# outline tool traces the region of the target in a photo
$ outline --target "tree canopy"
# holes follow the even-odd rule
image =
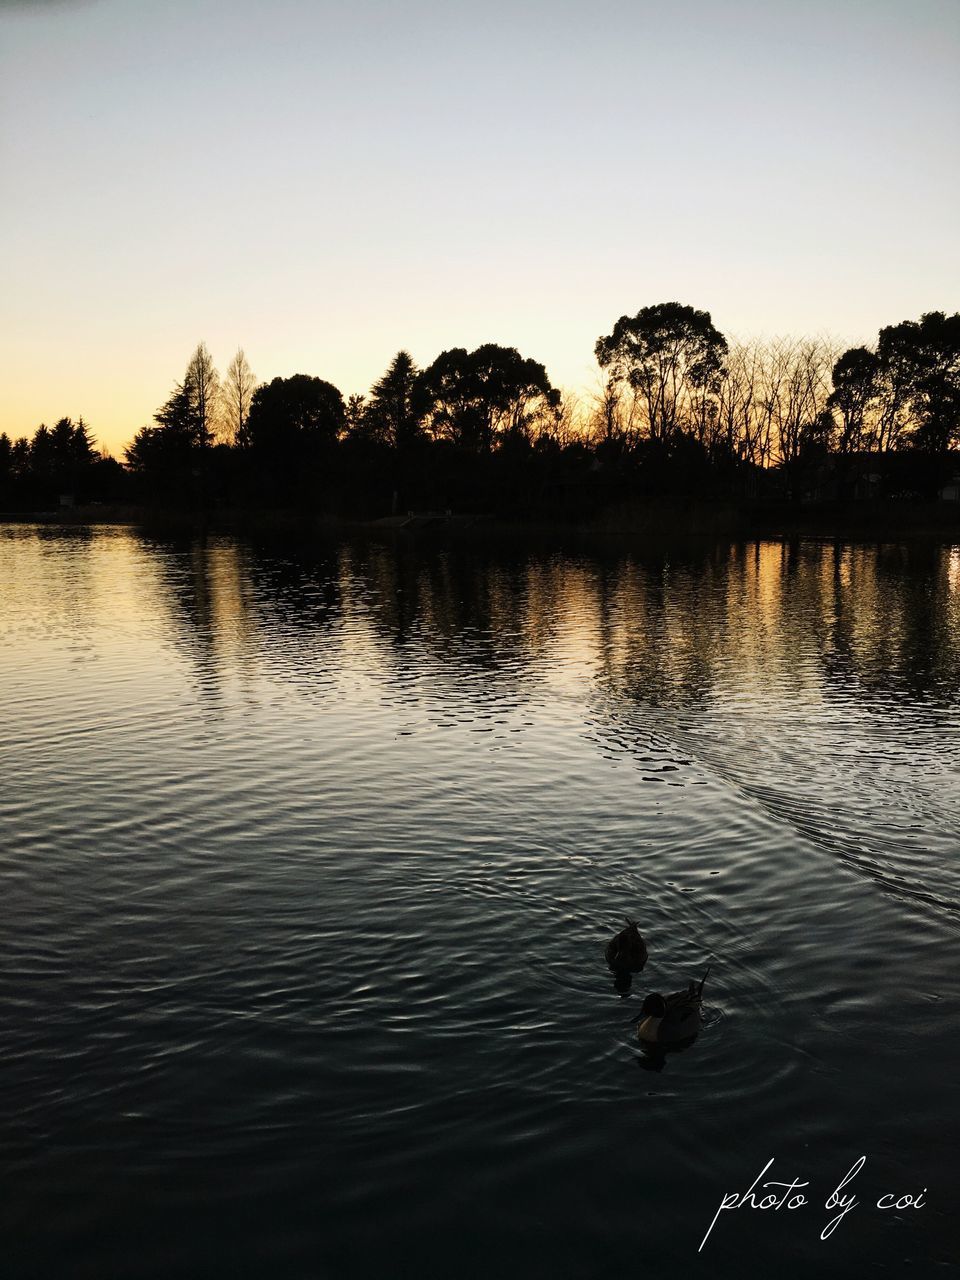
[[[934,453],[942,453],[956,443],[960,434],[960,312],[948,317],[942,312],[925,313],[918,322],[908,321],[881,329],[878,339],[877,355],[888,384],[889,392],[906,410],[912,425],[911,442],[917,448]]]
[[[442,352],[431,365],[417,376],[412,401],[434,438],[450,440],[463,447],[479,452],[489,452],[497,438],[526,436],[538,414],[559,404],[560,394],[552,387],[542,363],[521,357],[516,349],[489,343],[471,352],[459,347]]]
[[[868,425],[868,412],[879,391],[880,361],[875,353],[862,346],[847,350],[835,363],[832,372],[833,389],[828,400],[829,409],[838,411],[842,420],[837,448],[843,453],[851,453],[872,445],[873,441]]]
[[[598,339],[595,348],[596,358],[614,385],[624,384],[640,398],[649,438],[667,440],[678,430],[694,431],[703,415],[712,411],[713,397],[718,389],[728,348],[725,337],[714,327],[709,313],[673,301],[642,308],[634,317],[621,316],[610,335]]]
[[[259,387],[253,394],[246,426],[252,449],[276,458],[285,457],[295,463],[305,452],[314,453],[323,446],[335,443],[346,422],[345,404],[339,389],[318,377],[298,374],[286,378],[278,377]]]

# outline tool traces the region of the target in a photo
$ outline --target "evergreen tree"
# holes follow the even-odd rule
[[[45,424],[41,424],[36,430],[29,446],[29,471],[40,482],[46,484],[51,480],[55,469],[55,445],[50,430]]]
[[[414,403],[414,391],[418,370],[410,354],[402,349],[397,354],[384,374],[372,387],[366,413],[369,431],[399,453],[408,450],[420,434],[420,419]]]
[[[96,449],[88,427],[81,415],[73,429],[72,447],[71,451],[74,461],[82,466],[93,463],[98,460],[99,455]]]

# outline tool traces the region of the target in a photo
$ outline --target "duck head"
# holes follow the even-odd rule
[[[658,993],[652,993],[645,998],[640,1012],[642,1017],[663,1018],[666,1013],[666,1003],[664,997]]]

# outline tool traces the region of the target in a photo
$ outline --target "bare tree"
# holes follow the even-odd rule
[[[579,401],[575,393],[564,390],[556,400],[541,403],[528,423],[529,436],[532,442],[539,446],[552,446],[563,449],[583,440],[581,417]]]
[[[217,435],[221,410],[221,397],[220,378],[205,343],[200,342],[191,357],[185,374],[183,387],[188,395],[196,439],[200,448],[206,448]]]
[[[828,338],[798,339],[781,337],[733,344],[719,387],[715,440],[722,442],[731,455],[760,468],[792,462],[814,438],[823,443],[830,424],[831,372],[838,353],[838,345]]]
[[[222,427],[226,442],[242,447],[248,445],[247,421],[253,395],[257,384],[242,348],[238,348],[227,370],[223,391],[223,408]]]
[[[596,388],[590,398],[590,406],[585,414],[585,437],[595,444],[618,445],[624,448],[632,448],[641,436],[642,406],[636,391],[624,380],[614,375],[605,375],[601,368],[598,372]]]
[[[753,375],[755,379],[755,450],[757,464],[763,467],[772,466],[779,437],[779,421],[782,387],[786,378],[789,364],[789,341],[782,339],[775,339],[765,344],[757,343],[754,352]]]
[[[736,343],[730,348],[726,368],[718,390],[718,414],[717,433],[731,456],[755,465],[760,465],[760,437],[758,415],[758,402],[762,381],[762,349],[757,342],[749,344]]]
[[[822,338],[798,340],[779,340],[778,347],[779,378],[776,393],[771,399],[777,436],[777,455],[780,463],[792,462],[799,456],[810,426],[818,421],[828,410],[828,401],[831,389],[831,372],[838,354],[835,345]]]
[[[718,391],[718,408],[715,435],[737,457],[761,467],[795,460],[808,437],[811,424],[824,423],[831,387],[831,370],[836,351],[835,344],[823,338],[806,339],[777,338],[733,345]]]

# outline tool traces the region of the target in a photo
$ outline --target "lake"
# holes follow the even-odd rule
[[[957,1261],[960,951],[960,547],[771,542],[635,550],[433,542],[288,544],[226,536],[174,542],[130,529],[0,525],[2,1046],[0,1243],[5,1277],[589,1277],[687,1267],[709,1277],[838,1275],[943,1274]],[[644,994],[681,988],[710,965],[701,1033],[692,1047],[657,1062],[642,1053],[634,1034]],[[651,957],[629,992],[617,991],[602,950],[628,914],[639,920]],[[726,1193],[746,1192],[773,1158],[766,1179],[807,1184],[795,1209],[727,1208],[699,1247]],[[867,1160],[838,1195],[857,1199],[824,1241],[828,1198],[862,1155]]]

